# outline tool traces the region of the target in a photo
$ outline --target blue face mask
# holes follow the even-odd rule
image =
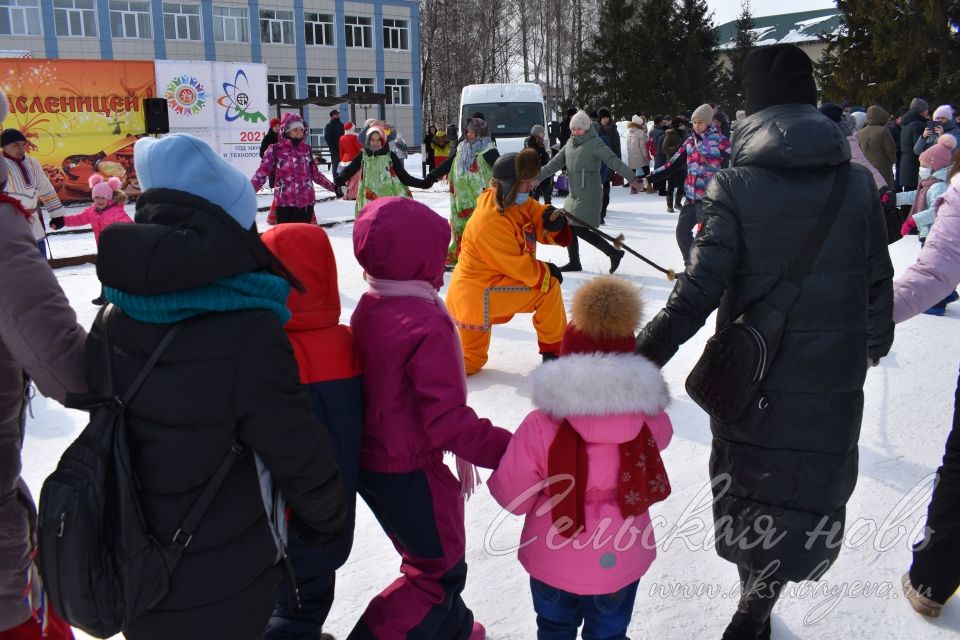
[[[523,192],[525,193],[516,193],[515,204],[519,205],[525,203],[529,197],[529,193]]]

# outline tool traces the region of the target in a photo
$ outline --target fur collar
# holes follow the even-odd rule
[[[531,374],[534,404],[549,415],[558,417],[577,416],[597,416],[627,413],[642,413],[652,416],[659,413],[668,406],[670,401],[668,389],[659,369],[653,363],[642,356],[634,354],[597,354],[571,354],[543,364]]]

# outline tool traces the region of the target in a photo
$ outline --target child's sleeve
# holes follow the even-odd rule
[[[276,168],[276,144],[269,146],[263,156],[260,165],[251,180],[252,187],[257,193]]]
[[[544,488],[546,473],[543,448],[540,442],[540,431],[537,427],[537,418],[535,413],[531,413],[523,421],[512,438],[500,463],[488,481],[488,487],[495,500],[505,509],[516,515],[525,515],[535,507],[538,496]]]
[[[667,448],[672,440],[673,431],[672,424],[669,417],[665,411],[661,411],[657,416],[647,416],[646,423],[650,430],[659,450],[662,451]]]
[[[463,384],[464,364],[452,341],[460,339],[446,318],[438,318],[432,325],[424,327],[425,334],[411,357],[408,366],[409,378],[412,382],[424,430],[431,443],[437,448],[451,452],[478,466],[490,469],[496,468],[510,440],[510,432],[492,425],[489,420],[480,418],[467,403],[466,390]]]
[[[333,192],[336,190],[334,183],[329,180],[320,170],[316,162],[311,158],[311,177],[314,182],[320,185],[327,190]]]
[[[79,213],[70,215],[63,216],[63,220],[64,226],[71,227],[83,226],[91,223],[92,215],[95,208],[91,205]]]

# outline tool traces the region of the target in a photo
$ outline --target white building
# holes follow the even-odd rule
[[[268,65],[269,97],[303,98],[314,95],[338,96],[354,90],[387,93],[386,114],[379,114],[380,105],[355,105],[355,118],[362,123],[367,117],[386,117],[412,145],[422,140],[419,39],[419,5],[417,0],[216,0],[170,2],[165,0],[0,0],[0,48],[29,51],[35,58],[126,59],[155,59],[258,62]],[[331,107],[308,106],[306,114],[317,146]],[[344,123],[352,118],[349,105],[340,105]]]

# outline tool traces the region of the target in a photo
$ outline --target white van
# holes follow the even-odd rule
[[[464,121],[478,112],[482,113],[492,132],[498,149],[501,154],[520,151],[533,126],[538,124],[546,128],[546,111],[543,93],[539,85],[532,83],[510,83],[508,84],[480,84],[464,86],[461,94],[459,123],[461,135],[464,130]]]

